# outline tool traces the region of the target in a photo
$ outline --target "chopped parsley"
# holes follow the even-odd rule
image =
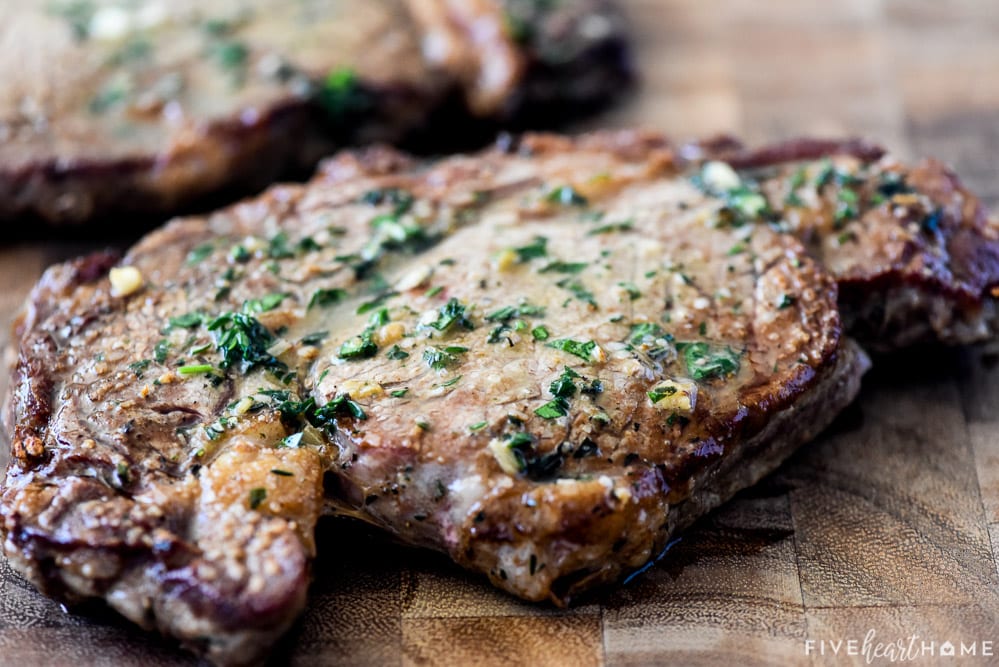
[[[462,375],[459,375],[447,381],[440,384],[439,386],[442,388],[448,388],[456,385],[463,377]]]
[[[397,345],[393,345],[386,354],[387,358],[391,360],[402,360],[408,358],[411,354],[402,349]]]
[[[178,316],[169,318],[168,323],[170,328],[177,328],[192,329],[201,325],[204,320],[204,316],[199,313],[193,312]]]
[[[133,371],[137,378],[141,378],[144,372],[147,370],[151,363],[152,360],[146,359],[131,363],[128,366],[129,369]]]
[[[795,299],[793,296],[786,294],[782,294],[780,298],[777,303],[777,309],[785,309],[790,307],[795,303]]]
[[[227,369],[237,365],[244,374],[257,367],[264,367],[280,373],[288,372],[287,366],[267,351],[274,339],[270,331],[250,314],[245,312],[232,312],[221,314],[206,326],[213,335],[217,349],[222,355],[221,368]]]
[[[308,308],[310,310],[314,307],[327,307],[338,303],[347,297],[347,292],[339,288],[323,288],[315,291],[309,301]]]
[[[359,314],[365,314],[379,308],[391,297],[396,295],[396,292],[388,291],[378,295],[373,299],[360,305],[355,313]]]
[[[459,355],[466,353],[468,348],[457,346],[450,346],[444,348],[428,347],[424,352],[423,359],[429,367],[435,370],[441,370],[455,365],[460,362]]]
[[[205,243],[194,248],[187,254],[186,263],[189,266],[197,265],[209,257],[214,252],[214,246],[210,243]]]
[[[451,298],[445,305],[440,308],[438,318],[429,325],[440,332],[446,332],[456,325],[469,330],[474,329],[474,326],[466,313],[466,307],[457,298]]]
[[[163,363],[166,361],[171,345],[169,341],[165,339],[161,339],[154,347],[153,358],[158,363]]]
[[[566,274],[576,274],[584,270],[589,264],[585,262],[567,262],[557,261],[550,263],[541,269],[540,268],[540,273],[545,273],[554,272]]]
[[[628,221],[604,224],[587,232],[587,236],[591,236],[605,234],[616,232],[623,232],[633,230],[633,221]]]
[[[663,385],[647,392],[649,398],[653,404],[657,403],[667,397],[674,395],[678,390],[676,386],[670,385]]]
[[[397,398],[401,398],[405,397],[408,392],[408,388],[402,388],[404,389],[394,390],[390,392],[390,396]]]
[[[372,104],[368,94],[363,90],[358,75],[350,68],[339,68],[331,71],[323,81],[317,95],[318,104],[331,116],[337,118],[365,112]]]
[[[476,423],[469,426],[469,430],[474,432],[480,430],[484,428],[488,425],[488,421],[481,421]]]
[[[249,505],[251,509],[256,510],[267,497],[267,492],[265,488],[258,487],[250,490],[249,495]]]
[[[328,336],[329,332],[327,331],[318,331],[306,335],[300,341],[302,345],[318,347]]]
[[[507,322],[513,319],[525,317],[544,317],[545,313],[545,307],[533,305],[525,301],[521,301],[517,306],[507,306],[499,309],[487,315],[484,319],[490,322]]]
[[[539,341],[543,341],[547,340],[551,336],[548,330],[544,325],[540,325],[531,330],[531,332],[534,339]]]
[[[531,244],[513,249],[517,256],[518,263],[526,263],[533,259],[547,256],[547,243],[548,239],[545,237],[537,236]]]
[[[578,357],[588,362],[592,362],[594,353],[597,348],[597,344],[593,341],[578,341],[570,339],[560,339],[547,343],[545,346],[563,351]]]
[[[740,368],[740,354],[729,347],[722,347],[709,344],[705,342],[694,342],[692,343],[678,343],[677,348],[682,354],[689,374],[692,379],[699,381],[723,377],[737,373]]]
[[[363,420],[368,418],[362,407],[351,399],[348,394],[342,393],[321,407],[315,410],[313,416],[318,423],[324,426],[332,423],[337,416],[348,416],[356,419]]]
[[[570,278],[566,278],[557,282],[556,285],[570,292],[578,300],[588,304],[593,308],[598,307],[593,294],[579,281]]]
[[[374,342],[372,336],[372,331],[366,330],[360,334],[342,343],[337,353],[338,358],[349,360],[370,358],[376,355],[378,351],[378,346]]]
[[[258,313],[267,312],[278,307],[289,295],[282,293],[272,293],[261,298],[248,300],[244,303],[243,308],[244,312],[249,313]]]

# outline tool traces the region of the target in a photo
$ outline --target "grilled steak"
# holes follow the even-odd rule
[[[101,598],[131,620],[175,637],[219,663],[253,660],[286,628],[305,603],[316,519],[324,512],[359,516],[414,544],[440,549],[517,596],[563,604],[652,560],[675,532],[777,466],[794,448],[817,434],[854,396],[868,361],[841,333],[835,285],[793,236],[764,225],[754,229],[717,224],[727,200],[706,194],[680,172],[685,166],[658,137],[623,131],[574,140],[539,135],[488,153],[423,165],[384,148],[336,157],[306,186],[285,186],[213,215],[178,220],[142,240],[122,261],[100,254],[50,269],[36,288],[16,329],[19,353],[6,414],[13,452],[0,502],[5,551],[13,567],[43,590],[64,599]]]
[[[441,151],[473,129],[472,115],[496,124],[578,110],[608,97],[628,79],[621,17],[607,0],[546,4],[532,0],[343,0],[288,3],[277,0],[186,0],[127,2],[116,0],[35,0],[0,8],[0,68],[5,80],[0,112],[0,218],[39,217],[52,223],[72,223],[137,214],[162,214],[261,187],[283,174],[309,168],[336,146],[377,141],[419,140],[418,131],[433,132],[432,150]]]
[[[988,217],[978,198],[964,188],[955,174],[938,161],[927,159],[914,166],[903,165],[876,146],[860,142],[795,141],[758,150],[747,150],[731,138],[723,138],[686,147],[683,152],[691,169],[700,168],[701,185],[729,199],[729,220],[739,224],[765,222],[797,235],[839,282],[841,308],[847,330],[871,350],[887,351],[918,343],[966,344],[994,338],[999,330],[996,300],[999,295],[999,220]]]

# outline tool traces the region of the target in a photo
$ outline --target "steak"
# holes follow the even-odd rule
[[[336,156],[308,185],[286,185],[212,215],[179,219],[146,237],[121,260],[101,253],[50,269],[37,285],[16,328],[18,355],[6,415],[13,451],[0,501],[5,551],[13,568],[47,593],[72,601],[98,597],[136,624],[168,634],[219,663],[244,663],[259,657],[304,607],[314,549],[313,527],[323,512],[359,517],[409,543],[439,550],[516,596],[565,604],[653,561],[679,530],[773,469],[798,446],[817,435],[856,395],[868,359],[841,331],[836,284],[794,236],[770,225],[725,225],[732,201],[688,177],[690,165],[656,135],[620,131],[573,139],[536,134],[476,156],[421,163],[383,148]]]
[[[497,125],[550,120],[591,108],[620,90],[629,77],[622,17],[610,0],[556,3],[527,0],[310,0],[292,4],[275,0],[182,0],[137,2],[58,0],[8,4],[0,10],[0,66],[5,82],[0,109],[0,219],[34,217],[56,224],[128,219],[139,214],[147,220],[251,192],[286,174],[308,173],[320,157],[348,144],[407,141],[436,152],[481,137]]]
[[[993,339],[999,331],[999,220],[989,217],[978,198],[963,186],[957,176],[938,160],[926,159],[912,167],[902,164],[878,146],[859,141],[799,140],[751,151],[732,139],[724,137],[683,148],[690,169],[700,169],[701,183],[730,200],[730,219],[738,224],[763,222],[797,235],[839,283],[840,304],[847,330],[868,349],[884,352],[920,343],[968,344]],[[704,177],[714,175],[716,183],[705,183]]]

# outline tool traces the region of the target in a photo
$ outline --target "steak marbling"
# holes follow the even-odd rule
[[[52,268],[37,286],[17,327],[18,356],[6,418],[13,452],[0,502],[5,551],[13,567],[46,592],[68,599],[101,598],[133,622],[169,634],[220,663],[249,662],[265,651],[305,605],[315,522],[324,511],[362,517],[410,543],[438,549],[517,596],[563,604],[656,558],[674,533],[777,466],[794,448],[817,434],[856,395],[867,358],[841,332],[836,285],[792,235],[766,224],[727,224],[732,197],[708,195],[685,161],[656,135],[620,131],[576,139],[536,135],[485,154],[420,165],[386,148],[338,156],[306,186],[283,186],[213,215],[178,220],[140,241],[120,263],[103,254]]]

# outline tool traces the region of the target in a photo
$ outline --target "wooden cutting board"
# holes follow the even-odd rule
[[[999,578],[996,567],[999,521],[999,354],[982,350],[922,350],[894,360],[879,360],[856,404],[818,441],[806,447],[779,471],[688,531],[661,563],[631,583],[567,612],[519,603],[435,556],[395,547],[351,524],[329,522],[320,529],[320,556],[308,611],[274,653],[274,664],[335,665],[455,664],[460,665],[803,664],[866,664],[864,655],[845,656],[849,639],[858,653],[871,630],[874,644],[914,640],[923,664],[939,663],[943,642],[976,647],[977,656],[946,660],[946,664],[998,664],[999,647]],[[641,124],[682,138],[729,130],[755,142],[800,134],[869,135],[906,157],[932,154],[950,162],[993,208],[999,201],[999,8],[996,0],[768,0],[631,0],[644,83],[641,93],[589,126]],[[12,574],[0,558],[0,665],[81,664],[180,665],[194,660],[161,640],[147,637],[101,609],[69,614]],[[0,247],[0,319],[8,320],[45,265],[93,247],[87,243],[55,241]]]

